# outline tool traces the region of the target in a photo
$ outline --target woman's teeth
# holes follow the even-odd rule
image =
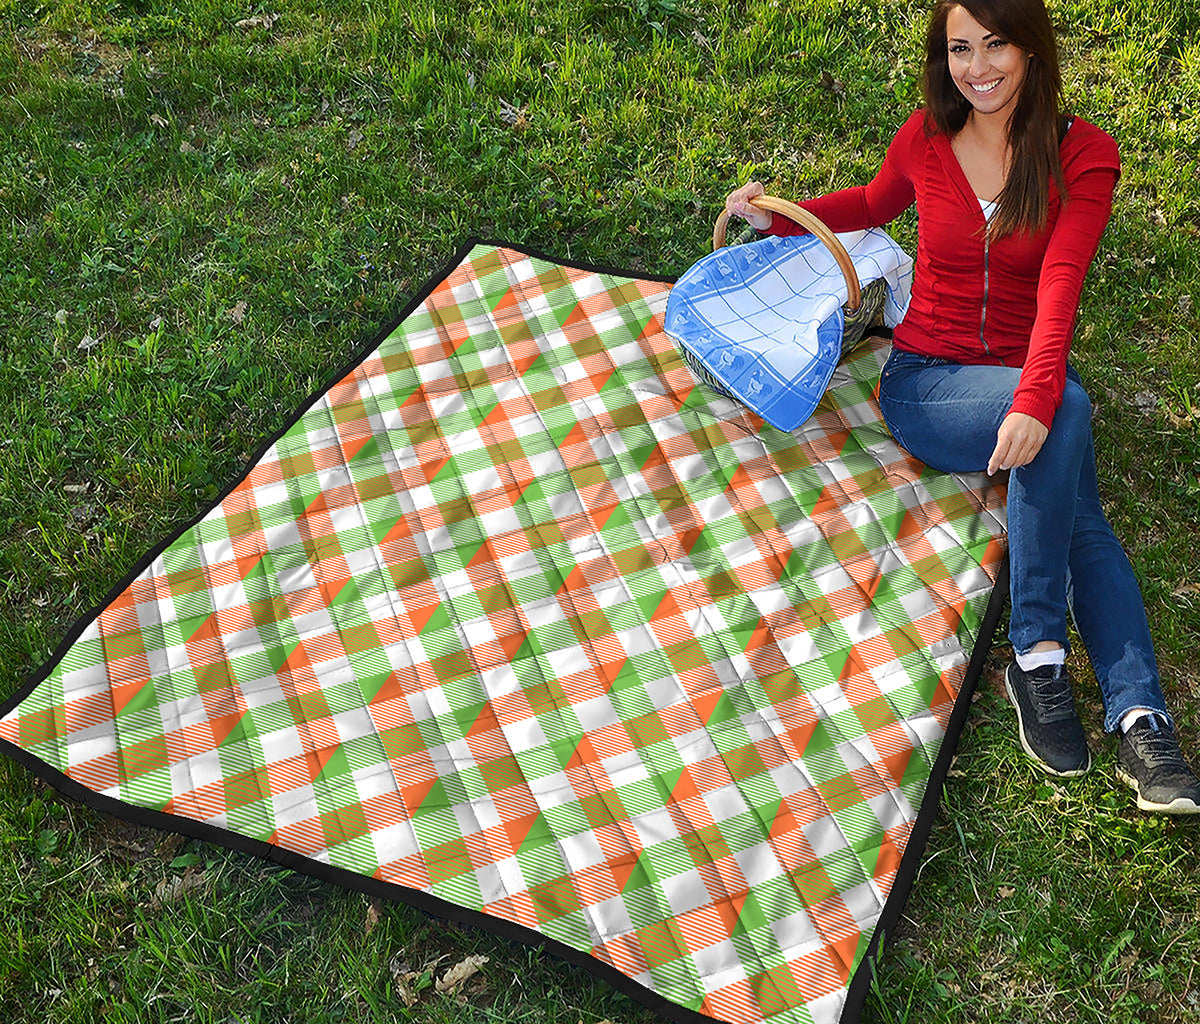
[[[1000,80],[996,80],[985,85],[978,85],[972,84],[972,89],[977,92],[984,93],[992,91],[999,83]]]

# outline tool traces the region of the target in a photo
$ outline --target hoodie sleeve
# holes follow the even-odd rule
[[[1030,414],[1049,428],[1061,402],[1066,373],[1066,364],[1074,330],[1083,282],[1110,217],[1114,190],[1120,175],[1120,160],[1115,140],[1101,130],[1090,125],[1092,133],[1085,144],[1064,162],[1068,201],[1062,207],[1043,258],[1037,292],[1037,311],[1021,376],[1009,411]]]

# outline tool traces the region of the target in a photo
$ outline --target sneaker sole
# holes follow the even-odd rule
[[[1175,815],[1195,815],[1200,814],[1200,804],[1186,797],[1177,797],[1168,804],[1159,803],[1147,800],[1142,796],[1138,782],[1123,766],[1118,765],[1115,771],[1117,778],[1126,785],[1135,791],[1137,795],[1136,803],[1139,809],[1148,812]]]
[[[1009,679],[1008,671],[1006,670],[1004,679],[1005,689],[1009,699],[1016,713],[1018,721],[1018,732],[1021,745],[1026,755],[1048,774],[1063,778],[1070,778],[1082,776],[1088,772],[1092,766],[1093,760],[1089,747],[1087,763],[1082,768],[1063,771],[1055,769],[1040,758],[1034,751],[1026,739],[1024,724],[1019,703],[1016,697]]]

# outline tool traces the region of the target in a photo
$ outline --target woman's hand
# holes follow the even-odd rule
[[[1012,412],[1005,417],[998,431],[997,443],[987,465],[987,474],[992,475],[998,470],[1006,470],[1027,464],[1035,458],[1048,435],[1048,428],[1033,416],[1018,412]]]
[[[764,187],[760,182],[751,180],[728,195],[725,204],[725,209],[730,215],[743,218],[758,231],[766,231],[771,226],[773,215],[770,211],[765,211],[751,205],[749,199],[764,194]]]

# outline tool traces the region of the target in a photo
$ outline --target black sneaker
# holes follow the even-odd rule
[[[1015,661],[1008,666],[1005,677],[1006,691],[1017,712],[1020,740],[1024,751],[1047,772],[1060,777],[1072,777],[1084,774],[1091,767],[1091,753],[1073,702],[1070,675],[1065,665],[1043,666],[1025,673]]]
[[[1137,792],[1137,806],[1145,811],[1173,814],[1200,814],[1200,780],[1185,761],[1171,725],[1150,714],[1140,717],[1119,739],[1117,776]]]

